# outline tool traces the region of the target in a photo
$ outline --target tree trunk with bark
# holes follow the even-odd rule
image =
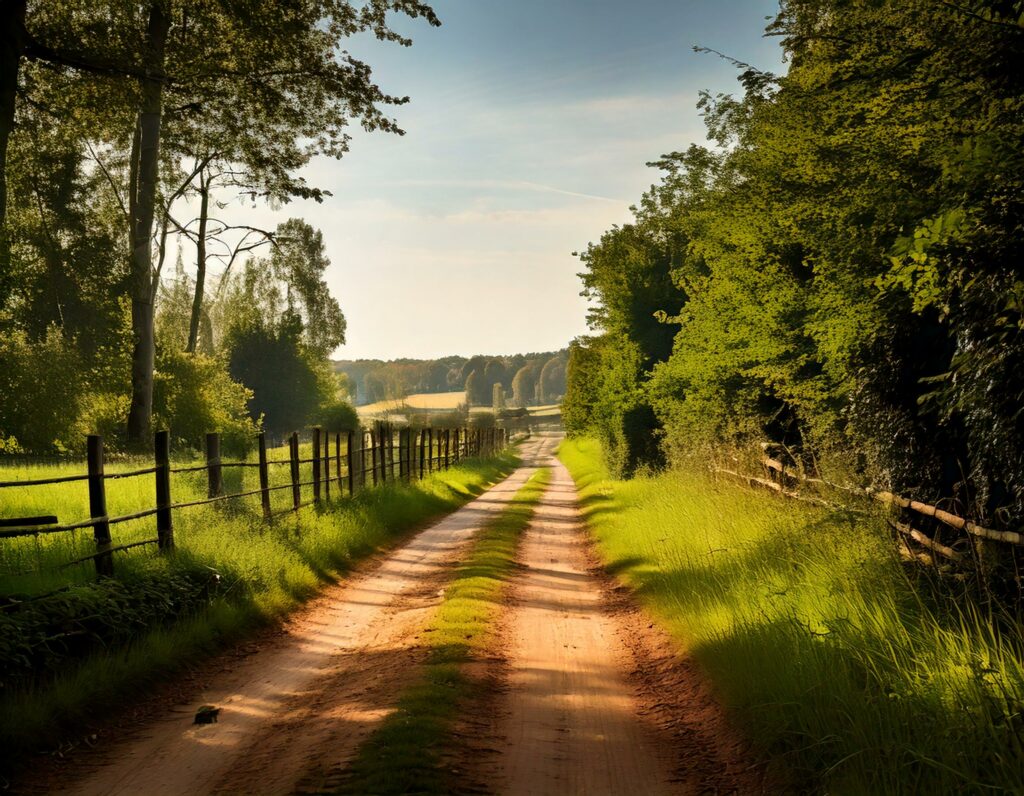
[[[6,184],[6,158],[9,140],[14,127],[17,84],[21,60],[25,45],[25,24],[26,0],[0,0],[0,308],[4,304],[9,292],[7,283],[10,276],[9,247],[6,220],[7,191]]]
[[[188,342],[186,348],[186,353],[195,353],[196,349],[200,325],[205,283],[207,254],[206,250],[210,184],[202,171],[199,176],[200,182],[200,194],[201,198],[197,244],[197,271],[195,289],[191,313]]]
[[[154,301],[152,257],[152,235],[158,184],[164,74],[165,46],[170,23],[170,7],[157,0],[150,5],[144,56],[146,77],[141,80],[141,101],[137,124],[132,166],[135,182],[130,210],[131,278],[133,344],[131,373],[132,391],[127,430],[129,442],[141,443],[149,436],[152,413],[155,348],[154,329]]]

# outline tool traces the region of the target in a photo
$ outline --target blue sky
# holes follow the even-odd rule
[[[438,28],[400,18],[395,26],[415,40],[409,49],[365,39],[352,40],[348,49],[371,65],[382,89],[413,101],[393,111],[407,136],[355,133],[351,151],[340,161],[317,160],[306,172],[309,180],[334,192],[322,205],[305,201],[258,213],[263,224],[299,215],[324,231],[331,261],[327,279],[349,322],[348,343],[335,353],[338,358],[436,357],[448,354],[507,353],[557,349],[586,330],[578,260],[571,256],[614,224],[629,221],[628,208],[659,175],[643,164],[664,152],[704,141],[703,126],[695,107],[699,90],[737,92],[736,70],[722,59],[692,52],[693,44],[713,48],[762,68],[782,69],[777,41],[763,37],[764,25],[778,4],[764,0],[634,0],[440,0],[433,4],[444,25]]]

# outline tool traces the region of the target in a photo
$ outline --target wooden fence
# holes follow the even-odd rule
[[[55,515],[0,519],[0,539],[68,532],[92,526],[97,552],[69,563],[93,560],[99,576],[113,575],[113,553],[153,543],[163,552],[174,548],[174,511],[235,499],[259,496],[265,521],[273,519],[270,492],[287,489],[291,492],[290,512],[331,499],[332,484],[340,497],[353,495],[362,488],[397,481],[411,482],[433,472],[446,470],[467,458],[493,455],[509,444],[506,429],[396,428],[380,421],[371,429],[343,432],[326,432],[318,426],[311,429],[312,457],[301,458],[298,432],[288,438],[288,459],[268,460],[265,433],[257,437],[258,461],[222,461],[219,433],[207,434],[204,464],[192,466],[171,466],[169,431],[163,430],[155,432],[153,466],[117,473],[104,473],[104,441],[98,434],[87,437],[87,473],[34,480],[0,481],[0,488],[27,487],[87,481],[90,518],[61,525]],[[116,517],[108,515],[105,484],[108,480],[149,476],[154,477],[156,506]],[[207,475],[207,498],[177,503],[173,502],[171,475],[202,471]],[[110,526],[154,516],[155,537],[115,546]],[[223,471],[232,468],[259,468],[259,489],[232,493],[224,493]],[[288,483],[270,487],[270,467],[288,466]],[[311,486],[312,498],[304,502],[302,489]],[[303,465],[309,465],[310,477],[303,482]]]
[[[782,446],[762,442],[762,475],[755,476],[720,467],[713,468],[715,472],[733,476],[748,482],[752,486],[767,488],[787,497],[828,507],[851,511],[856,509],[829,501],[818,494],[808,494],[799,490],[805,487],[818,491],[827,489],[874,500],[892,507],[898,511],[897,518],[886,521],[900,540],[904,557],[935,565],[940,558],[959,565],[970,559],[978,551],[965,543],[972,538],[1020,547],[1024,545],[1024,533],[987,528],[958,515],[927,503],[907,498],[885,491],[839,485],[808,475],[799,468],[785,463],[781,454]],[[942,540],[940,528],[948,528],[957,532],[956,539]],[[915,550],[914,545],[927,551]]]

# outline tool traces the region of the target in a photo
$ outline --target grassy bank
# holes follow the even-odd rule
[[[439,759],[458,711],[469,701],[477,684],[464,672],[464,665],[485,650],[493,640],[493,620],[501,608],[501,598],[514,565],[517,545],[548,482],[548,470],[539,471],[519,490],[507,508],[476,535],[470,551],[458,569],[423,637],[428,639],[429,657],[421,681],[399,697],[396,709],[364,743],[351,767],[341,792],[355,794],[451,793]]]
[[[587,519],[607,568],[631,586],[654,616],[697,659],[741,728],[749,733],[765,755],[793,777],[797,786],[833,793],[895,793],[1021,792],[1024,788],[1024,674],[1019,645],[995,635],[986,619],[966,605],[937,607],[923,599],[904,574],[881,522],[809,506],[713,481],[703,475],[674,472],[627,482],[609,480],[597,442],[582,440],[565,443],[560,454],[581,489]]]
[[[150,684],[295,608],[370,552],[389,545],[418,524],[457,508],[509,472],[517,462],[512,452],[493,459],[473,460],[410,485],[391,485],[281,516],[268,526],[262,519],[258,500],[240,500],[175,513],[177,551],[168,557],[144,548],[117,556],[117,578],[97,583],[89,568],[53,569],[51,562],[68,560],[70,542],[53,539],[26,550],[27,539],[4,544],[0,593],[5,597],[0,615],[0,660],[3,664],[3,688],[0,702],[0,763],[6,768],[27,751],[55,743],[78,731],[99,710],[108,710],[144,693]],[[122,491],[107,497],[128,504],[133,495],[130,480],[110,482]],[[65,588],[47,598],[18,604],[14,601],[59,585],[61,575]],[[189,493],[179,484],[179,500]],[[140,490],[136,500],[152,500]],[[245,484],[230,484],[231,492]],[[75,492],[62,499],[77,500]],[[61,497],[55,492],[49,506]]]

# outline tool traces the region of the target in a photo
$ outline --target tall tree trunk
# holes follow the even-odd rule
[[[209,196],[209,183],[206,179],[204,172],[199,172],[201,201],[197,245],[197,272],[194,296],[191,313],[188,342],[186,348],[187,353],[195,353],[199,331],[205,283],[207,254],[206,247],[208,214]]]
[[[150,6],[143,65],[147,75],[141,84],[141,101],[137,124],[137,160],[132,166],[137,168],[137,187],[131,209],[131,284],[133,345],[131,375],[132,391],[127,430],[129,442],[141,442],[148,437],[151,425],[155,350],[154,327],[154,302],[152,258],[152,234],[157,192],[166,40],[170,24],[170,4],[155,0]]]
[[[6,298],[9,294],[8,281],[10,277],[9,244],[6,221],[7,190],[6,171],[6,158],[9,141],[14,125],[16,94],[20,64],[25,44],[25,32],[24,23],[26,8],[26,0],[0,0],[0,309],[6,302]]]

